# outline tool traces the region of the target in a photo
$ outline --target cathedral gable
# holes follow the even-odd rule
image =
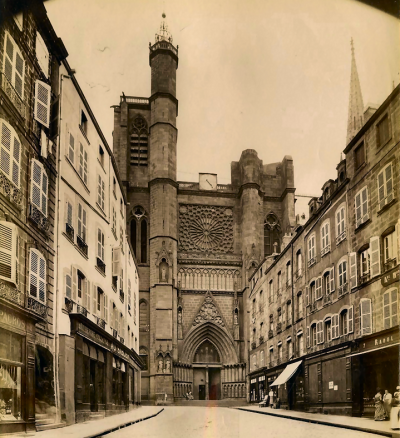
[[[211,322],[215,323],[221,327],[225,327],[226,325],[221,313],[218,308],[213,298],[212,294],[208,291],[203,302],[198,311],[193,321],[192,326],[195,327],[204,323]]]

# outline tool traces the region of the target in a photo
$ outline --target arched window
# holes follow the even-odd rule
[[[134,120],[131,128],[130,147],[130,164],[134,166],[148,166],[148,132],[147,123],[145,119],[139,114]]]
[[[268,214],[264,224],[264,256],[270,255],[274,253],[280,253],[281,241],[281,229],[277,217],[272,213]]]
[[[130,222],[130,239],[134,253],[138,262],[143,264],[147,263],[148,227],[148,223],[146,213],[144,209],[140,206],[138,206],[133,209],[133,216]]]

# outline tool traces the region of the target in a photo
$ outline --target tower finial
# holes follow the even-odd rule
[[[163,10],[162,17],[162,22],[161,22],[159,31],[155,36],[155,42],[166,41],[172,44],[173,43],[173,39],[168,29],[168,26],[165,21],[166,17],[166,15],[164,11]]]
[[[364,113],[363,115],[364,108],[360,84],[357,69],[355,58],[355,53],[353,39],[352,37],[350,42],[351,48],[351,54],[352,58],[351,63],[351,71],[350,90],[349,103],[348,116],[347,139],[346,146],[351,141],[364,124]]]

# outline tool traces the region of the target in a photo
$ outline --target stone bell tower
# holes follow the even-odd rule
[[[168,400],[173,401],[173,376],[172,363],[177,354],[176,349],[177,340],[176,325],[177,295],[176,291],[177,259],[177,186],[176,177],[177,147],[177,133],[176,122],[178,102],[176,98],[176,72],[178,65],[178,48],[174,47],[172,38],[165,22],[165,13],[153,45],[149,45],[149,59],[151,70],[151,96],[149,100],[151,111],[149,134],[149,175],[150,207],[150,233],[149,237],[150,261],[150,353],[149,357],[150,373],[150,393],[155,399],[158,394],[168,394]]]

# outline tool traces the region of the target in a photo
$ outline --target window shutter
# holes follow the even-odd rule
[[[356,287],[357,287],[357,254],[354,252],[349,254],[350,274],[350,288],[352,289]]]
[[[67,206],[66,211],[67,215],[66,219],[66,223],[72,227],[73,215],[73,208],[71,203],[69,202],[67,202]]]
[[[87,303],[86,304],[86,308],[89,312],[91,308],[91,285],[89,280],[86,280],[85,289]]]
[[[330,273],[330,293],[333,293],[335,289],[335,271],[334,267],[332,267]]]
[[[108,298],[106,294],[104,292],[103,297],[103,312],[101,316],[107,323],[108,321]]]
[[[117,248],[113,248],[113,267],[112,265],[113,276],[120,276],[121,274],[121,251],[119,247]]]
[[[391,164],[386,167],[385,171],[386,187],[386,204],[390,203],[393,199],[394,195],[393,194],[393,187],[392,170],[392,166]]]
[[[0,278],[15,284],[17,283],[17,259],[16,255],[17,251],[17,230],[16,225],[4,221],[0,221]]]
[[[82,237],[82,206],[79,202],[78,207],[78,236],[81,237]]]
[[[49,74],[49,53],[46,45],[42,37],[38,31],[36,34],[36,56],[40,67],[47,78]]]
[[[98,195],[97,202],[101,208],[101,198],[102,200],[101,193],[102,182],[100,174],[98,177]]]
[[[353,333],[354,331],[354,321],[353,306],[350,306],[348,310],[348,333]]]
[[[37,80],[35,84],[35,97],[34,118],[40,123],[49,129],[50,116],[51,98],[51,87],[44,82]]]
[[[38,298],[38,293],[39,271],[39,257],[37,251],[31,248],[30,253],[30,263],[29,286],[29,295],[35,298]]]
[[[390,292],[386,292],[383,296],[383,313],[384,325],[384,329],[387,329],[391,327],[391,307],[390,296]]]
[[[93,308],[92,312],[95,316],[98,312],[97,305],[97,288],[93,283],[92,289],[93,299],[93,303],[92,301]],[[100,314],[101,316],[101,313]]]
[[[15,89],[21,98],[23,98],[24,76],[24,61],[22,57],[18,51],[16,51],[15,68]]]
[[[370,244],[371,266],[371,278],[376,277],[374,276],[380,275],[381,270],[380,253],[380,240],[379,236],[375,236],[370,239]]]
[[[310,328],[308,325],[307,330],[307,347],[310,347]]]
[[[335,339],[339,337],[339,316],[340,315],[336,314],[334,315],[333,315],[331,320],[332,328],[332,339]]]
[[[310,304],[310,287],[308,286],[306,286],[306,306],[309,306]]]
[[[115,328],[114,326],[113,315],[113,302],[110,298],[109,305],[109,321],[110,327]]]
[[[320,326],[320,343],[324,343],[324,322],[322,321],[319,322]]]
[[[102,181],[102,193],[101,191],[102,196],[102,200],[101,207],[103,211],[105,207],[105,184],[103,180]]]
[[[14,143],[13,154],[13,163],[11,179],[15,186],[19,188],[20,184],[19,178],[20,172],[20,164],[21,148],[21,144],[19,140],[16,136],[14,136],[13,143]]]
[[[361,336],[371,334],[372,332],[372,308],[371,299],[362,299],[360,303],[361,323]]]
[[[44,257],[40,254],[39,255],[39,300],[44,303],[46,302],[46,261]]]
[[[362,223],[366,222],[369,218],[368,211],[368,190],[366,186],[362,191],[361,195],[362,207]]]
[[[82,143],[79,143],[80,147],[79,154],[79,174],[82,179],[83,179],[83,175],[84,157],[84,149]]]
[[[48,190],[48,178],[46,173],[43,169],[42,174],[42,194],[41,192],[42,198],[42,208],[41,210],[44,216],[47,217],[47,210]]]
[[[356,229],[361,223],[362,216],[361,207],[361,193],[358,193],[355,198],[355,205],[356,223]]]
[[[84,152],[84,175],[83,179],[85,184],[87,185],[88,181],[88,155],[86,149]]]
[[[0,162],[1,169],[7,177],[10,180],[11,151],[12,133],[8,126],[2,121],[1,145],[1,164]]]
[[[396,288],[391,290],[391,325],[392,327],[398,325],[398,293]]]
[[[73,133],[69,133],[69,137],[68,156],[69,161],[74,165],[74,157],[75,153],[74,142],[74,138],[72,134]]]
[[[6,33],[5,54],[5,64],[4,69],[5,75],[8,80],[12,85],[13,83],[13,76],[14,54],[14,43],[10,36]]]
[[[65,276],[65,294],[67,298],[71,299],[72,295],[72,280],[70,275],[68,274],[66,275]]]
[[[31,196],[31,201],[34,206],[36,206],[41,212],[41,188],[42,170],[40,166],[35,159],[34,161],[33,159],[32,166],[32,176],[31,183],[32,181]]]
[[[72,298],[76,303],[77,297],[77,268],[74,266],[72,266]]]
[[[323,298],[322,297],[322,277],[318,277],[316,281],[316,293],[317,299]]]
[[[60,100],[58,95],[57,98],[53,99],[53,104],[52,102],[51,108],[50,115],[51,113],[50,128],[50,134],[49,132],[50,139],[55,140],[59,133],[59,106]]]

